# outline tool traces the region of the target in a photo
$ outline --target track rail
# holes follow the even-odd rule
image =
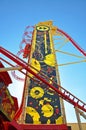
[[[22,68],[26,70],[33,75],[38,79],[44,83],[49,87],[53,89],[53,91],[54,89],[56,93],[57,91],[57,94],[65,100],[73,105],[73,106],[78,108],[85,112],[86,112],[86,103],[85,103],[72,94],[68,91],[62,87],[57,84],[57,88],[55,87],[46,80],[46,76],[45,76],[39,72],[39,74],[37,74],[33,71],[33,67],[32,67],[25,62],[21,59],[10,52],[2,47],[0,47],[0,53],[1,53],[7,57],[20,66],[24,67]],[[19,113],[17,113],[15,117],[15,119],[17,119],[19,115]]]
[[[86,51],[79,46],[69,35],[62,30],[58,28],[57,29],[58,33],[59,32],[68,38],[71,43],[81,52],[85,57],[86,55]]]

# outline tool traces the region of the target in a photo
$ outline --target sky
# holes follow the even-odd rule
[[[19,51],[19,45],[22,39],[22,37],[25,27],[29,25],[34,25],[38,23],[43,21],[52,20],[54,25],[56,26],[67,33],[85,50],[86,50],[86,0],[21,0],[0,0],[0,46],[4,47],[5,48],[15,54]],[[79,64],[61,67],[60,65],[59,69],[61,81],[61,85],[79,98],[85,102],[86,102],[86,78],[85,80],[86,74],[86,62]],[[19,103],[20,104],[23,88],[23,83],[19,81],[16,81],[12,76],[13,84],[9,86],[10,93],[18,97]],[[76,118],[73,106],[68,103],[65,102],[65,106],[67,118],[68,123],[69,122],[76,122]],[[65,46],[68,46],[64,48],[66,52],[67,51],[79,54],[82,55],[71,45]],[[64,60],[62,55],[60,58],[59,60],[59,54],[56,54],[57,56],[58,63],[61,62],[63,63]],[[86,122],[83,118],[81,118],[82,122]],[[55,45],[55,49],[58,49],[57,45]],[[68,61],[69,63],[69,58],[65,57]]]

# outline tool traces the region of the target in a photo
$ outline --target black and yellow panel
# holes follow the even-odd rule
[[[60,100],[58,95],[50,88],[45,84],[37,79],[32,75],[29,75],[32,77],[29,82],[28,87],[28,97],[26,110],[26,114],[25,123],[40,124],[62,124],[62,118],[60,104]],[[33,71],[41,76],[43,75],[40,75],[41,71],[42,72],[49,78],[47,78],[46,79],[49,83],[54,85],[55,87],[59,87],[52,82],[52,80],[57,83],[58,82],[56,76],[56,69],[55,64],[56,66],[55,56],[53,52],[54,52],[52,36],[55,34],[56,29],[57,28],[53,27],[51,20],[50,22],[39,23],[35,28],[33,35],[32,43],[33,51],[31,61],[31,65],[37,69],[38,71],[35,70],[33,70]],[[36,79],[34,81],[33,77],[34,78]],[[41,78],[45,78],[46,77],[43,77]],[[39,71],[40,72],[40,73],[37,72]]]

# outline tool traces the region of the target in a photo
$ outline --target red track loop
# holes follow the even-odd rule
[[[27,26],[25,29],[22,39],[22,40],[19,47],[20,47],[20,50],[23,49],[22,44],[31,44],[32,36],[32,34],[34,26]]]
[[[22,40],[19,46],[20,49],[17,54],[18,58],[20,55],[20,54],[24,52],[24,46],[23,48],[24,44],[26,45],[27,44],[31,44],[32,38],[32,34],[34,26],[27,26],[25,29],[22,39]],[[23,80],[25,79],[18,76],[17,75],[15,72],[16,71],[12,71],[11,73],[13,77],[17,80],[21,81],[25,81]]]

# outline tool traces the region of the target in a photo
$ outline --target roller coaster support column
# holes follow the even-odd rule
[[[79,128],[79,130],[82,130],[81,120],[80,119],[80,115],[78,111],[78,109],[79,108],[75,107],[75,111],[76,115]]]

